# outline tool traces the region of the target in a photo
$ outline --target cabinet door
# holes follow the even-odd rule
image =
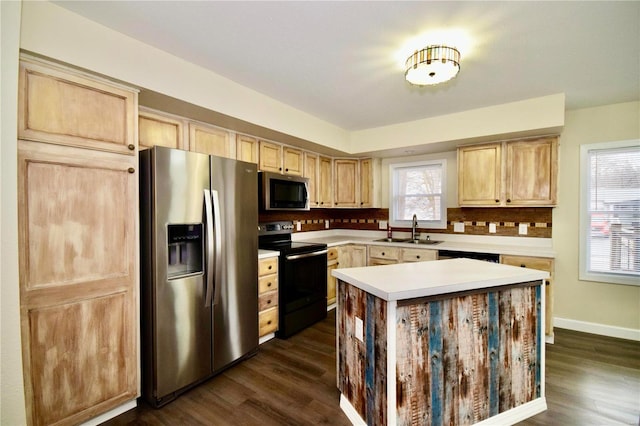
[[[284,147],[283,151],[284,173],[290,175],[302,176],[303,172],[303,154],[301,150],[289,147]]]
[[[139,149],[150,148],[154,146],[160,146],[181,149],[187,149],[184,138],[185,124],[184,120],[167,116],[153,112],[141,109],[138,115]]]
[[[545,299],[546,303],[545,308],[545,334],[553,337],[553,286],[554,264],[554,260],[549,258],[545,258],[524,256],[502,255],[500,261],[504,264],[546,271],[550,273],[550,278],[546,280],[545,291]]]
[[[335,175],[334,188],[334,205],[337,207],[358,207],[357,196],[357,181],[358,161],[349,159],[335,159],[334,162]]]
[[[332,201],[333,175],[332,159],[328,157],[319,156],[319,178],[318,199],[320,207],[328,208],[332,207],[333,202]]]
[[[138,203],[138,178],[135,157],[72,147],[19,140],[18,149],[19,267],[21,322],[27,414],[30,424],[79,423],[136,398],[138,391]]]
[[[257,139],[249,136],[238,134],[236,137],[236,159],[239,160],[248,162],[258,164],[258,143]]]
[[[327,258],[327,306],[329,306],[336,303],[337,287],[337,279],[330,274],[333,270],[338,268],[338,249],[334,247],[328,249]]]
[[[98,79],[93,79],[53,66],[23,60],[20,64],[19,93],[18,135],[19,139],[40,141],[49,143],[84,147],[134,156],[137,144],[137,93]]]
[[[506,144],[507,155],[506,184],[506,205],[534,205],[551,206],[556,204],[557,158],[557,138],[548,138],[534,141],[522,141],[510,142]]]
[[[189,150],[196,152],[228,158],[234,158],[235,154],[235,150],[230,150],[230,143],[229,132],[223,129],[196,123],[189,123]]]
[[[280,173],[282,173],[282,146],[278,144],[260,140],[259,145],[260,154],[259,157],[259,170]]]
[[[502,179],[501,162],[501,143],[467,146],[458,148],[458,202],[460,206],[499,206],[501,202],[501,183]]]
[[[304,152],[304,171],[303,176],[309,179],[309,195],[310,207],[319,207],[318,194],[318,155],[310,152]]]
[[[354,245],[351,244],[339,247],[338,263],[340,268],[344,268],[359,267],[367,266],[367,247],[363,245]]]
[[[366,208],[373,206],[372,193],[373,195],[373,178],[372,174],[373,170],[372,165],[372,159],[361,159],[360,162],[360,207]]]

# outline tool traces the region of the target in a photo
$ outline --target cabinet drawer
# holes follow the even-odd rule
[[[327,252],[327,259],[330,260],[334,260],[338,259],[338,249],[334,247],[333,248],[329,248]]]
[[[400,249],[395,247],[381,246],[369,246],[369,257],[374,258],[394,260],[399,260]]]
[[[273,307],[277,306],[278,302],[278,291],[270,291],[260,294],[258,301],[258,307],[259,311],[263,311]]]
[[[503,255],[501,259],[501,263],[513,266],[516,266],[545,271],[550,272],[548,273],[553,274],[553,259],[525,256],[521,256]]]
[[[267,334],[277,331],[278,327],[278,309],[274,307],[259,313],[259,336],[261,337]]]
[[[410,262],[431,261],[437,259],[437,250],[421,249],[402,249],[401,261],[406,262]]]
[[[269,291],[278,290],[278,276],[279,275],[275,274],[268,275],[259,277],[258,284],[258,293],[261,294]]]
[[[278,269],[278,257],[263,259],[259,261],[259,267],[258,272],[259,276],[276,273]]]
[[[398,263],[398,260],[388,259],[370,258],[367,266],[371,266],[384,265],[394,264]]]

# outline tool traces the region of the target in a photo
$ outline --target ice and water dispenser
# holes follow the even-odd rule
[[[168,224],[168,278],[170,279],[203,272],[203,255],[204,245],[202,224]]]

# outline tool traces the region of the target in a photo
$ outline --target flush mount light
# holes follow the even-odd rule
[[[416,50],[406,61],[406,68],[405,77],[408,82],[415,85],[435,85],[449,80],[456,76],[460,68],[460,52],[455,48],[442,45],[430,45],[420,50]]]

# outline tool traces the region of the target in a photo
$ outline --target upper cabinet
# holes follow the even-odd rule
[[[239,160],[248,162],[258,164],[258,143],[257,139],[247,135],[237,134],[236,137],[236,159]]]
[[[358,178],[358,160],[354,159],[334,159],[334,205],[337,207],[359,207],[357,190],[359,181]]]
[[[182,149],[187,149],[186,143],[184,135],[186,127],[186,121],[178,117],[175,117],[140,107],[138,118],[139,150],[155,146],[159,146]]]
[[[283,149],[283,153],[284,173],[290,175],[303,176],[303,152],[300,150],[286,145]]]
[[[309,178],[309,197],[310,207],[319,207],[318,195],[318,191],[319,187],[318,182],[319,175],[318,166],[318,155],[314,153],[310,152],[304,152],[304,168],[303,177]]]
[[[199,123],[189,122],[189,150],[191,151],[228,158],[235,158],[235,147],[233,150],[231,144],[235,145],[235,141],[231,141],[229,132],[224,129]]]
[[[360,192],[359,201],[360,199],[359,207],[364,208],[373,207],[373,162],[371,158],[368,158],[359,160],[359,168]]]
[[[319,185],[318,192],[318,206],[324,208],[332,207],[333,204],[332,199],[333,167],[332,166],[333,161],[330,157],[319,156],[318,165],[319,163],[318,178]]]
[[[282,173],[282,145],[276,143],[260,140],[259,143],[259,170],[278,173]]]
[[[458,147],[458,202],[460,206],[554,206],[556,202],[557,162],[557,138],[551,137],[535,140],[527,140]]]
[[[19,139],[37,141],[70,146],[86,147],[98,150],[134,155],[136,151],[137,113],[137,94],[124,87],[79,73],[69,73],[56,66],[44,65],[37,60],[25,59],[20,65],[18,129]]]

